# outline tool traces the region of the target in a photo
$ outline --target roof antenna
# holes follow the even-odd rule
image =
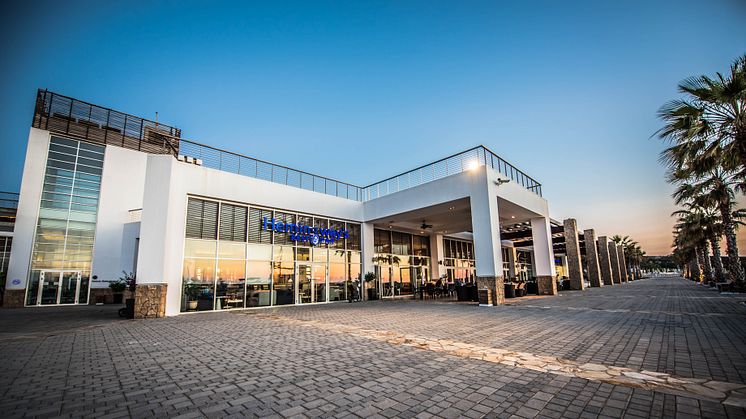
[[[157,129],[158,126],[158,113],[156,110],[155,115],[155,123]]]

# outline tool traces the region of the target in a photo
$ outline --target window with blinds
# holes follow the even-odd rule
[[[421,256],[430,256],[429,247],[429,237],[423,236],[413,235],[413,249],[414,255]]]
[[[350,250],[354,250],[359,251],[361,248],[361,241],[360,228],[361,228],[360,224],[347,223],[347,228],[349,237],[346,241],[347,249]]]
[[[275,244],[284,244],[291,245],[295,243],[291,238],[293,232],[289,231],[287,226],[290,224],[295,224],[295,218],[294,214],[285,213],[277,211],[275,213],[275,218],[277,222],[282,222],[285,227],[285,232],[276,233],[275,240]]]
[[[188,203],[186,225],[186,238],[209,239],[215,240],[217,237],[218,202],[208,201],[193,198],[189,198]]]
[[[248,242],[253,243],[271,244],[272,240],[271,221],[273,217],[272,211],[270,210],[255,208],[249,208],[249,215]],[[266,217],[271,226],[266,231],[262,229],[264,217],[265,219]]]
[[[345,228],[345,223],[342,221],[330,220],[329,225],[329,230],[336,230],[342,232]],[[344,249],[345,242],[343,238],[341,237],[333,243],[329,244],[329,248],[340,249]]]
[[[222,240],[245,242],[246,240],[247,212],[248,208],[246,207],[227,204],[221,204],[220,213],[220,220],[219,239]]]

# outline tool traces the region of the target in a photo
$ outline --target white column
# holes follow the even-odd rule
[[[362,263],[362,271],[361,296],[363,299],[367,299],[367,295],[366,286],[364,278],[365,274],[369,272],[375,272],[375,267],[373,261],[374,253],[375,249],[374,244],[374,228],[373,223],[363,223],[361,227],[362,253],[361,251]],[[380,281],[379,277],[376,281]]]
[[[15,222],[14,232],[5,286],[6,291],[4,303],[7,308],[22,307],[25,303],[24,298],[27,282],[29,278],[29,269],[33,251],[34,235],[36,228],[46,166],[46,158],[49,145],[49,132],[31,128],[28,140]]]
[[[549,218],[545,217],[531,218],[532,237],[533,243],[534,264],[539,291],[540,295],[552,295],[556,294],[556,273],[552,241],[551,227]]]
[[[477,190],[470,196],[471,202],[471,216],[475,253],[476,273],[477,277],[493,277],[502,276],[502,263],[501,244],[499,226],[499,217],[496,193],[490,193],[490,185],[485,185],[482,191]]]
[[[485,167],[481,167],[479,173],[474,173],[475,178],[470,196],[471,214],[471,221],[473,234],[477,281],[480,295],[480,305],[495,305],[504,303],[504,280],[502,270],[502,258],[498,208],[497,199],[497,186],[489,177]],[[485,293],[481,290],[490,290],[490,297]]]
[[[443,265],[440,264],[444,262],[444,242],[442,234],[432,234],[429,236],[430,242],[431,261],[430,266],[430,276],[433,281],[437,281],[437,279],[441,277],[441,275],[445,274],[445,269]]]

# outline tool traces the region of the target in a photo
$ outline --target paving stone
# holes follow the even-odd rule
[[[143,321],[119,320],[115,307],[103,306],[0,310],[0,348],[4,361],[0,382],[0,409],[5,417],[42,416],[109,417],[218,417],[347,417],[354,415],[377,417],[481,417],[652,417],[673,416],[746,417],[746,404],[739,405],[746,374],[746,309],[740,296],[724,295],[681,279],[651,279],[617,286],[562,293],[557,297],[533,297],[510,300],[509,305],[483,309],[470,305],[445,303],[438,301],[376,301],[213,313]],[[561,359],[594,371],[635,366],[634,373],[652,380],[674,373],[697,383],[690,395],[673,394],[605,382],[541,370],[547,359]],[[523,367],[470,358],[455,353],[475,356],[474,348],[492,348],[497,357],[507,352],[518,353]],[[385,341],[386,336],[411,336],[421,343],[410,345]],[[445,340],[455,347],[453,354],[435,351]],[[730,405],[714,396],[727,392]],[[366,330],[369,336],[356,335],[356,330]],[[316,323],[334,327],[316,328]]]

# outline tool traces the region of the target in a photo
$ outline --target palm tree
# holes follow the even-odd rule
[[[711,266],[716,282],[725,282],[725,277],[720,250],[720,238],[723,232],[723,226],[717,213],[711,208],[702,207],[692,202],[686,202],[684,205],[686,209],[676,211],[672,213],[672,216],[677,216],[681,218],[697,219],[698,224],[700,225],[708,247],[712,249],[712,258],[709,257],[709,249],[705,248],[705,259],[708,266]]]
[[[739,255],[736,231],[739,221],[734,216],[734,207],[736,203],[734,190],[739,182],[738,175],[723,168],[717,161],[723,159],[723,153],[716,149],[707,156],[676,156],[678,167],[669,173],[668,180],[679,185],[673,195],[676,204],[690,203],[702,212],[711,209],[717,210],[719,214],[719,222],[701,222],[704,227],[710,226],[709,234],[717,234],[718,240],[721,234],[725,236],[728,259],[728,278],[735,283],[741,283],[744,279],[743,271],[739,261]],[[713,249],[719,253],[719,243],[713,243]]]
[[[708,221],[700,210],[686,210],[684,211],[675,211],[672,216],[678,216],[678,221],[674,227],[674,245],[682,256],[689,259],[695,280],[709,282],[713,280],[712,268],[709,262],[709,251],[708,238],[705,232]]]
[[[633,240],[628,236],[613,235],[611,238],[617,245],[622,247],[626,262],[627,270],[634,278],[640,278],[640,265],[645,254],[645,253],[636,241]]]
[[[746,54],[733,61],[728,75],[717,73],[714,78],[704,75],[688,78],[679,84],[679,92],[685,95],[684,99],[670,101],[659,110],[659,116],[665,123],[664,127],[657,132],[660,137],[671,142],[674,148],[681,150],[695,150],[706,155],[716,149],[722,150],[726,161],[730,162],[729,168],[738,175],[738,189],[742,192],[746,192]]]

